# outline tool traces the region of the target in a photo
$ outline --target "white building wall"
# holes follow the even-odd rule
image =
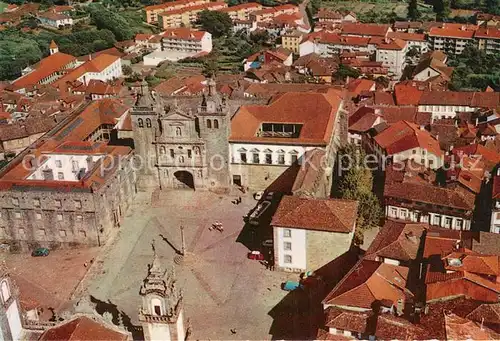
[[[7,316],[8,322],[12,337],[12,340],[20,340],[20,339],[22,332],[22,326],[20,318],[20,313],[18,309],[18,307],[15,301],[13,301],[7,310],[6,314]]]
[[[212,35],[208,32],[206,32],[203,37],[201,41],[201,49],[202,51],[211,52],[213,47],[212,42]]]
[[[149,331],[150,340],[155,341],[170,341],[171,337],[168,324],[153,323],[149,323],[148,322],[147,327]]]
[[[87,86],[91,79],[92,80],[100,80],[105,82],[113,79],[122,77],[123,73],[122,72],[122,65],[121,58],[119,58],[111,64],[106,68],[100,72],[87,72],[77,79],[82,82],[84,82]]]
[[[306,257],[306,230],[298,229],[293,229],[278,227],[278,242],[276,246],[274,246],[278,248],[278,263],[279,267],[287,268],[300,269],[306,269],[307,260]],[[285,241],[291,243],[291,250],[284,250]],[[290,255],[292,262],[290,263],[285,262],[285,255]],[[290,237],[284,237],[285,230],[290,230]]]
[[[259,164],[266,164],[265,161],[266,150],[270,150],[272,155],[272,164],[278,165],[278,155],[283,153],[279,152],[284,151],[285,161],[285,165],[292,165],[292,155],[296,155],[299,160],[304,153],[317,147],[285,145],[256,144],[236,143],[230,143],[230,151],[231,159],[233,164],[254,164],[253,159],[253,153],[259,153]],[[247,153],[247,162],[243,163],[241,160],[241,153]]]
[[[177,340],[180,341],[185,340],[184,318],[184,313],[182,308],[180,311],[176,325],[177,329]]]
[[[431,225],[457,230],[470,230],[470,220],[459,217],[441,214],[432,212],[426,213],[419,211],[400,207],[392,205],[386,205],[386,217],[415,222],[428,223]]]
[[[425,81],[431,78],[435,77],[439,75],[439,73],[430,67],[428,67],[426,68],[417,74],[413,77],[414,80],[423,81]]]
[[[43,170],[48,169],[52,169],[54,178],[54,180],[69,181],[80,181],[77,177],[79,170],[84,168],[84,172],[89,172],[87,158],[91,157],[93,164],[103,157],[102,155],[92,155],[78,154],[74,155],[66,154],[51,154],[46,156],[49,158],[39,166],[26,178],[29,180],[44,180]],[[62,175],[63,179],[59,179],[59,173]]]
[[[478,108],[467,106],[460,106],[436,104],[434,105],[418,105],[418,112],[432,112],[432,120],[443,118],[456,118],[456,112],[473,112]]]

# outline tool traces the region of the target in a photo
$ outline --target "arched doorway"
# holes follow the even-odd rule
[[[190,189],[195,189],[193,176],[190,172],[186,171],[178,171],[174,173],[174,187],[179,189],[183,188]]]

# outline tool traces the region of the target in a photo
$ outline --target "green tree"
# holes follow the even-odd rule
[[[219,69],[219,65],[218,64],[217,59],[213,58],[206,60],[203,65],[202,74],[206,77],[212,77],[216,75]]]
[[[97,26],[98,29],[107,29],[111,31],[115,36],[118,41],[128,40],[134,38],[134,33],[130,27],[130,24],[121,16],[116,12],[111,11],[107,9],[101,5],[91,5],[89,9],[93,23]]]
[[[13,79],[20,75],[22,69],[39,61],[43,57],[42,52],[38,44],[34,40],[21,37],[18,35],[12,34],[6,40],[1,37],[5,35],[0,35],[0,80]]]
[[[485,4],[486,10],[487,12],[493,14],[500,15],[500,1],[498,0],[485,0]]]
[[[335,74],[335,78],[338,80],[344,80],[344,81],[349,77],[353,78],[357,78],[359,77],[361,73],[357,70],[348,66],[341,64],[340,64],[338,69],[336,73]]]
[[[443,21],[449,16],[450,12],[450,1],[448,0],[433,0],[433,9],[436,14],[436,20],[439,21]]]
[[[201,26],[203,30],[207,31],[215,37],[220,37],[228,34],[232,27],[232,21],[228,14],[223,12],[215,11],[211,11],[205,10],[200,12],[197,23]]]
[[[416,0],[410,0],[408,4],[408,18],[409,20],[416,21],[420,19],[422,15],[418,7],[418,1]]]
[[[339,151],[339,164],[343,171],[340,175],[340,179],[338,185],[338,193],[342,199],[358,200],[358,215],[354,239],[357,244],[363,243],[363,236],[365,231],[378,225],[382,216],[382,209],[376,195],[372,192],[373,188],[373,178],[372,173],[365,163],[366,155],[363,150],[352,144],[348,144]]]
[[[122,67],[122,71],[125,76],[128,76],[132,74],[133,73],[133,69],[128,65],[123,65]]]

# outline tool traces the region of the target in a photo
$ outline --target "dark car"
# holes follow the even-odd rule
[[[38,248],[34,250],[33,249],[32,256],[35,257],[44,257],[49,255],[49,249],[40,247],[42,248]]]

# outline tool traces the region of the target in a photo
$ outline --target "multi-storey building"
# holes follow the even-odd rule
[[[185,7],[178,9],[168,10],[157,14],[158,22],[160,27],[164,29],[180,27],[190,27],[197,21],[199,13],[205,10],[209,10],[210,11],[223,9],[228,7],[226,2],[220,1],[218,2],[213,2],[203,3],[199,5]]]
[[[448,186],[442,187],[435,184],[436,176],[433,171],[427,170],[424,166],[420,167],[408,160],[405,164],[396,164],[386,167],[385,177],[384,200],[386,217],[423,223],[455,230],[470,230],[476,195],[468,190],[460,186]]]
[[[496,233],[500,233],[500,169],[497,169],[497,173],[494,175],[492,195],[492,208],[491,217],[490,232]]]
[[[178,1],[166,2],[161,4],[149,6],[145,7],[146,19],[147,23],[154,23],[158,22],[158,14],[162,12],[176,10],[192,6],[196,6],[210,2],[209,0],[176,0]]]
[[[254,2],[250,2],[248,3],[243,3],[238,5],[225,8],[221,9],[220,11],[228,14],[233,21],[237,20],[241,21],[245,21],[250,19],[250,14],[253,12],[258,11],[263,9],[263,6],[261,4]]]
[[[128,115],[129,108],[114,100],[107,99],[93,102],[80,109],[71,117],[51,130],[44,138],[23,152],[6,166],[0,174],[0,239],[14,248],[31,248],[39,246],[49,247],[83,245],[101,245],[109,236],[113,228],[118,227],[126,210],[131,203],[135,192],[135,175],[132,165],[131,148],[121,145],[110,145],[111,135],[118,131],[118,121]]]
[[[283,48],[291,50],[294,54],[299,54],[300,50],[300,44],[304,38],[305,34],[297,30],[288,30],[286,33],[281,36],[282,42],[282,46]]]
[[[187,28],[177,28],[173,29],[168,29],[161,34],[161,51],[175,51],[188,52],[196,54],[201,52],[205,52],[209,53],[212,49],[212,36],[209,32],[192,30]]]
[[[61,13],[57,13],[54,11],[48,11],[46,12],[38,13],[37,17],[41,24],[44,25],[59,29],[60,28],[71,27],[73,24],[73,19],[69,16],[65,14]]]
[[[325,93],[286,93],[280,96],[268,105],[255,105],[241,106],[231,121],[231,134],[229,139],[231,154],[231,171],[233,178],[233,183],[237,183],[245,187],[265,189],[282,175],[289,166],[297,163],[302,164],[308,162],[302,158],[306,152],[318,148],[325,151],[324,168],[332,167],[337,148],[340,144],[341,134],[341,123],[343,116],[343,96],[338,90],[330,89]]]
[[[282,5],[273,7],[264,8],[260,10],[252,12],[250,15],[250,20],[259,22],[271,20],[274,18],[283,14],[294,14],[299,13],[299,7],[291,4]]]
[[[477,46],[479,50],[482,50],[489,54],[500,53],[500,29],[495,27],[481,27],[475,32],[474,37],[477,42]]]
[[[478,26],[461,24],[452,24],[446,23],[439,27],[432,27],[428,34],[429,43],[432,50],[442,50],[447,53],[456,54],[461,54],[467,44],[474,42],[473,37]]]
[[[370,39],[370,44],[374,44],[376,47],[375,58],[377,62],[381,62],[383,67],[387,67],[389,72],[389,76],[391,76],[398,79],[401,78],[403,71],[406,66],[406,54],[408,50],[408,44],[403,40],[397,38],[395,39],[383,38],[379,39],[375,37]]]

